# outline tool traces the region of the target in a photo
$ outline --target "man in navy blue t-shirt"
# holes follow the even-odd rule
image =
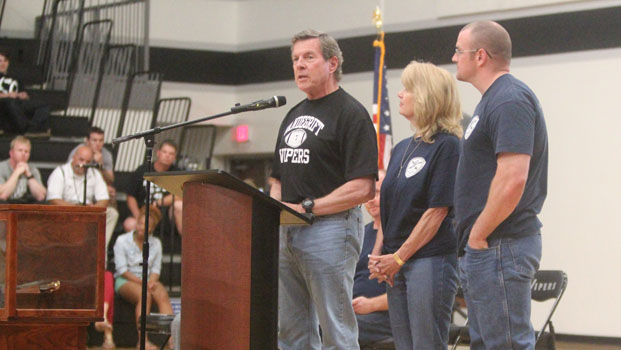
[[[461,282],[469,312],[471,349],[534,349],[534,333],[530,320],[530,286],[541,257],[541,223],[537,218],[546,197],[548,152],[547,131],[541,107],[535,95],[525,84],[509,74],[511,55],[511,40],[506,30],[496,22],[469,23],[459,33],[453,58],[457,66],[457,79],[470,83],[481,92],[482,97],[465,132],[457,171],[455,189],[455,213]]]

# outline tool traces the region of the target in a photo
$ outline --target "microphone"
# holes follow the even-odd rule
[[[98,163],[84,163],[86,164],[81,164],[80,163],[79,168],[95,168],[100,169],[101,167],[102,166]]]
[[[243,105],[238,104],[231,108],[231,112],[235,113],[239,113],[249,111],[253,111],[260,110],[268,108],[273,108],[282,106],[286,104],[286,98],[283,96],[274,96],[268,99],[256,101],[249,104]]]

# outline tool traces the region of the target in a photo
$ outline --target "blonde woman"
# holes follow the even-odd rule
[[[389,283],[387,290],[390,321],[396,349],[446,349],[452,305],[457,288],[457,268],[456,237],[452,225],[453,190],[459,154],[459,138],[463,133],[460,125],[461,110],[455,82],[450,73],[429,63],[411,62],[404,70],[401,78],[404,88],[399,93],[399,111],[410,123],[414,131],[414,135],[400,142],[394,148],[381,189],[380,204],[382,231],[369,262],[371,277]]]

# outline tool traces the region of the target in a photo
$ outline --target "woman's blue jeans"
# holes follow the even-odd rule
[[[452,308],[457,288],[457,254],[452,254],[410,260],[406,262],[395,276],[393,287],[387,287],[390,321],[394,340],[397,350],[427,349],[446,350],[447,347]]]

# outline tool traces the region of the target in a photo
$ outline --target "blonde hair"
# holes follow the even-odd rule
[[[401,78],[402,83],[406,90],[413,95],[413,120],[415,124],[416,134],[421,137],[424,142],[432,143],[434,135],[439,132],[445,132],[461,138],[463,131],[460,123],[462,116],[460,101],[454,78],[449,72],[430,63],[424,63],[413,61],[404,69]]]
[[[28,145],[30,148],[31,146],[31,141],[27,138],[21,135],[17,135],[10,143],[10,150],[14,149],[14,148],[19,142],[19,144]]]

